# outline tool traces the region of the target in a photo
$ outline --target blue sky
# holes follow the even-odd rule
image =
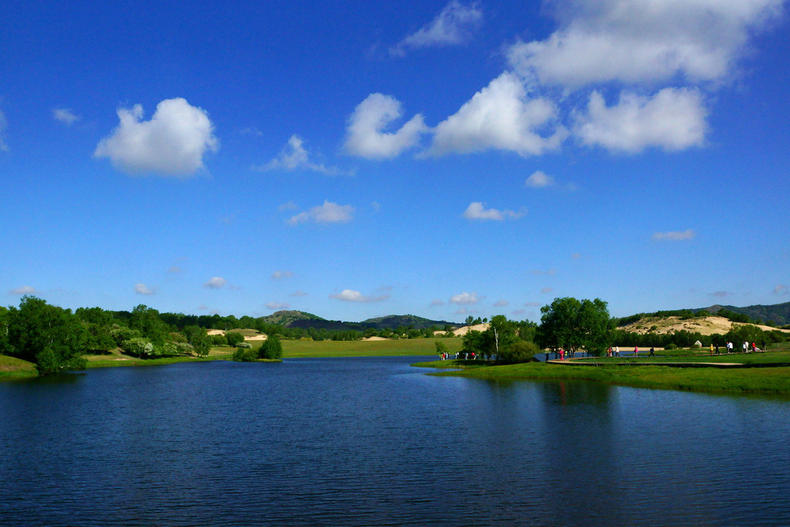
[[[0,219],[0,292],[6,305],[16,305],[23,294],[34,294],[60,306],[129,309],[142,303],[167,312],[265,315],[280,309],[301,309],[330,319],[357,320],[398,312],[456,321],[470,315],[539,320],[539,307],[560,296],[605,299],[613,315],[715,304],[769,304],[790,301],[790,222],[787,218],[790,73],[787,6],[779,0],[609,0],[464,2],[382,2],[88,3],[5,2],[0,11],[0,177],[4,188]]]

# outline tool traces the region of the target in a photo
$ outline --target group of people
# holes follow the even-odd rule
[[[610,346],[607,351],[607,357],[621,357],[619,346]],[[638,357],[639,355],[639,350],[638,346],[634,346],[633,352],[633,356]],[[651,345],[648,356],[655,356],[655,349]]]
[[[752,342],[744,341],[741,347],[742,347],[742,353],[759,352],[765,351],[762,349],[756,345],[756,342]],[[734,343],[730,341],[727,341],[725,346],[728,354],[734,353]],[[719,354],[719,346],[720,345],[716,344],[714,349],[714,343],[711,343],[710,348],[710,354]],[[762,346],[765,348],[765,345]]]
[[[454,354],[454,357],[457,361],[460,357],[464,360],[477,360],[477,354],[474,352],[469,353],[469,352],[458,352]],[[446,352],[442,352],[440,355],[440,360],[449,360],[450,354]]]

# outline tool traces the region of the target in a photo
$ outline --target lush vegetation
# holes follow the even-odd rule
[[[627,386],[725,393],[768,395],[790,397],[790,366],[735,368],[683,368],[668,366],[618,366],[614,362],[629,362],[631,359],[595,359],[599,367],[590,366],[556,365],[541,363],[529,363],[509,365],[496,365],[491,363],[467,361],[440,361],[414,364],[419,366],[449,369],[454,371],[439,372],[435,375],[450,375],[498,381],[533,380],[549,381],[580,380],[594,381]],[[790,351],[760,354],[737,354],[721,357],[722,361],[780,365],[790,363]],[[686,350],[685,357],[677,355],[672,360],[707,360]]]

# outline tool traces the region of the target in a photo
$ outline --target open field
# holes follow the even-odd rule
[[[727,369],[711,368],[679,368],[668,366],[620,367],[614,362],[600,362],[599,367],[526,363],[511,365],[486,365],[486,363],[472,364],[462,361],[436,361],[427,363],[418,363],[414,366],[431,367],[446,369],[459,368],[452,371],[437,372],[432,375],[459,376],[497,381],[536,380],[548,381],[577,380],[596,381],[610,384],[646,388],[672,389],[716,393],[766,395],[790,398],[790,367],[786,366]],[[750,354],[739,357],[735,354],[722,357],[734,363],[739,359],[745,362],[755,359],[768,363],[790,363],[790,352],[760,354],[758,358]],[[621,363],[629,359],[619,359]]]
[[[435,342],[442,342],[451,354],[460,350],[462,345],[462,338],[418,338],[411,339],[364,341],[332,341],[286,340],[282,341],[284,358],[354,357],[371,356],[419,356],[436,355]]]

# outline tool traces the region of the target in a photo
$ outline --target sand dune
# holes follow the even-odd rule
[[[733,322],[724,317],[716,316],[709,316],[683,320],[679,317],[668,317],[664,318],[654,317],[648,317],[618,329],[643,334],[653,331],[657,334],[665,334],[683,330],[704,335],[719,334],[725,334],[735,327],[746,325],[742,323]],[[764,331],[772,331],[778,329],[769,326],[754,324]],[[789,334],[790,330],[779,330]]]

